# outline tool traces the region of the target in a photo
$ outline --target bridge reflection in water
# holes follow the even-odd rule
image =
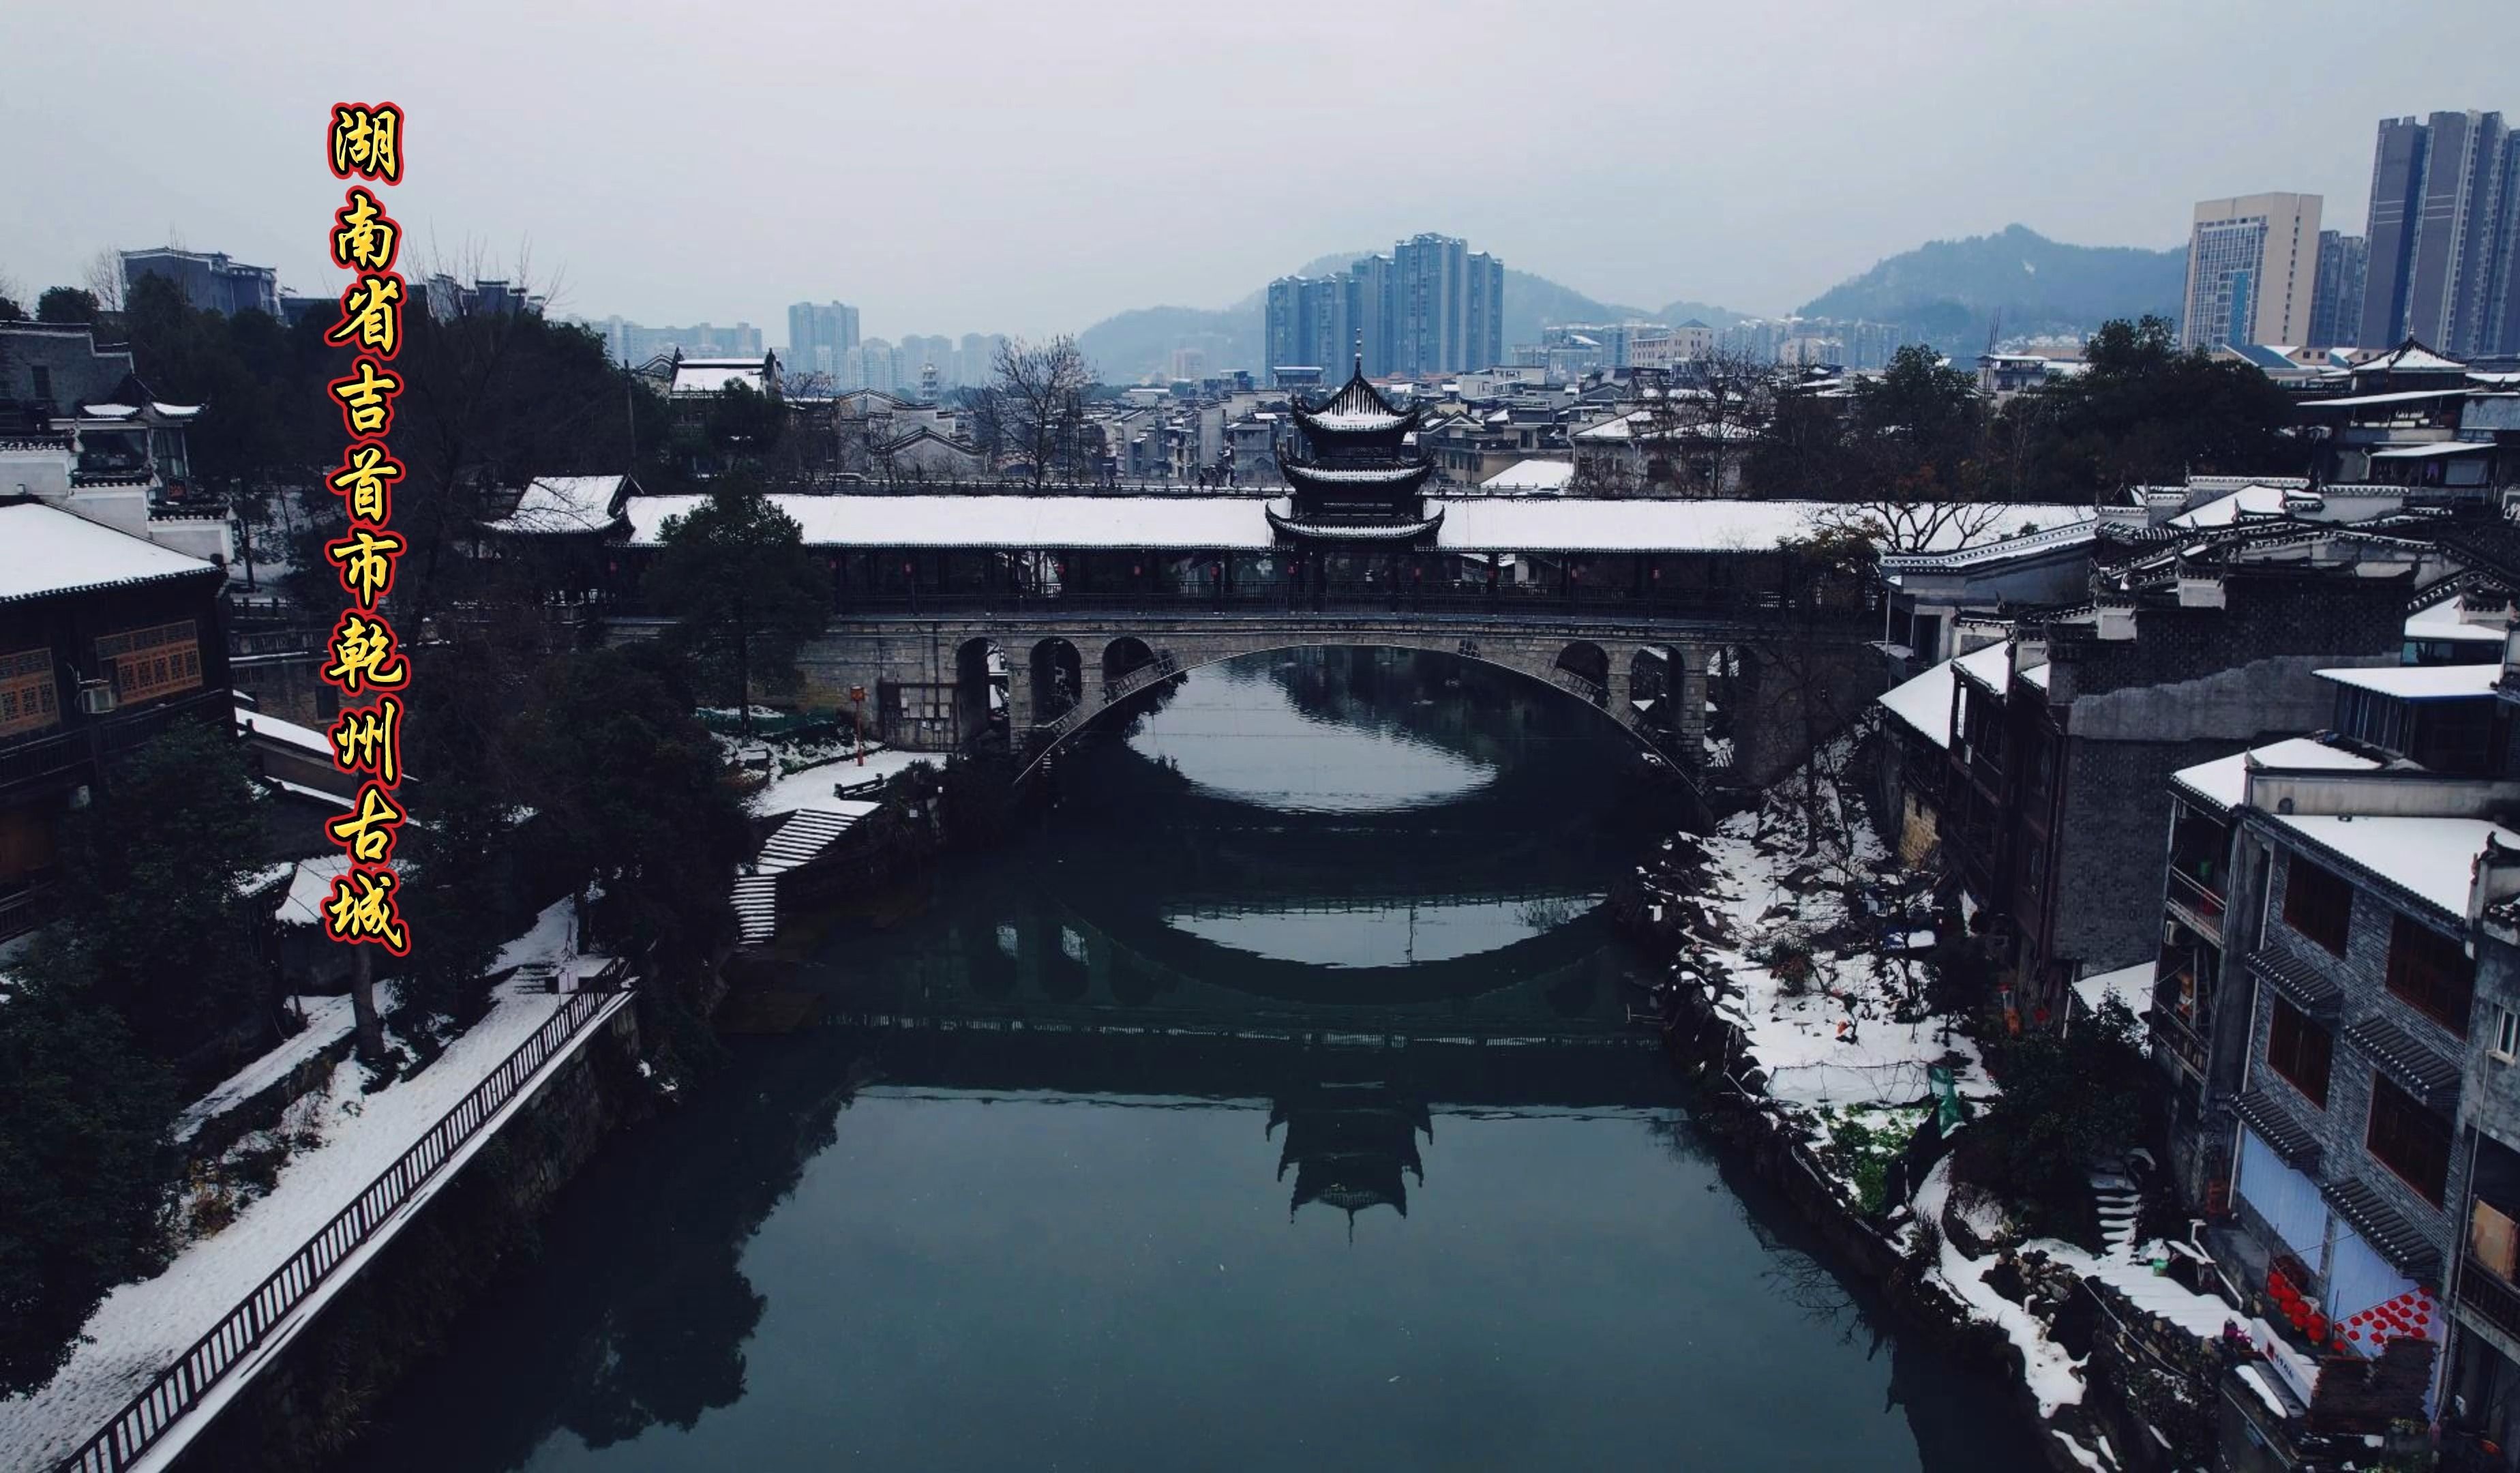
[[[506,1284],[436,1368],[385,1406],[339,1473],[652,1467],[1216,1468],[1799,1467],[1942,1473],[2036,1466],[1986,1413],[2002,1393],[1919,1348],[1889,1342],[1773,1202],[1706,1158],[1658,1051],[1622,1021],[1627,957],[1595,903],[1661,823],[1597,715],[1418,666],[1328,654],[1239,681],[1193,675],[1128,738],[1081,747],[1041,832],[941,879],[922,909],[836,915],[813,955],[769,979],[781,995],[819,998],[821,1024],[730,1040],[733,1064],[599,1162],[546,1231],[554,1250]],[[1448,916],[1454,945],[1410,947],[1409,938]]]

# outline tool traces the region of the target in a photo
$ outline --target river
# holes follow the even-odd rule
[[[1902,1341],[1772,1194],[1713,1157],[1688,1122],[1676,1078],[1623,1013],[1637,965],[1596,906],[1673,813],[1606,721],[1556,692],[1435,657],[1335,650],[1262,658],[1196,673],[1155,696],[1128,732],[1086,744],[1057,767],[1058,805],[1001,852],[942,870],[921,895],[840,911],[770,991],[808,1026],[728,1038],[732,1059],[661,1119],[610,1141],[544,1224],[544,1252],[461,1321],[450,1351],[395,1389],[342,1470],[939,1469],[2000,1469],[2043,1467],[1997,1381]]]

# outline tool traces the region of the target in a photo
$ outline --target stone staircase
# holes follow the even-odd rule
[[[779,882],[781,874],[818,858],[878,806],[872,803],[845,803],[836,806],[804,808],[789,814],[767,841],[746,873],[737,876],[731,897],[740,922],[740,945],[748,948],[765,944],[775,937],[779,923]]]
[[[2123,1161],[2108,1161],[2093,1169],[2090,1177],[2099,1223],[2103,1254],[2113,1257],[2130,1258],[2137,1248],[2141,1195]]]

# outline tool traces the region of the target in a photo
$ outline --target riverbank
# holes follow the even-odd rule
[[[1961,1018],[1937,1013],[1941,946],[1926,879],[1892,862],[1865,813],[1838,782],[1853,750],[1843,742],[1707,834],[1667,840],[1614,902],[1622,926],[1664,969],[1646,1011],[1676,1063],[1703,1086],[1696,1109],[1702,1126],[1781,1193],[1914,1328],[1959,1357],[2002,1365],[2050,1463],[2059,1470],[2158,1468],[2212,1455],[2214,1393],[2226,1328],[2242,1316],[2170,1272],[2179,1255],[2165,1243],[2138,1243],[2131,1205],[2096,1249],[2028,1234],[2005,1204],[1972,1185],[1955,1189],[1950,1146],[2002,1093]]]
[[[180,1214],[192,1236],[158,1275],[118,1287],[92,1314],[68,1362],[39,1392],[0,1403],[0,1466],[45,1468],[70,1453],[253,1296],[263,1295],[312,1239],[343,1213],[550,1022],[559,1003],[543,980],[578,960],[569,954],[569,906],[548,908],[529,932],[508,944],[494,965],[517,974],[494,990],[488,1011],[420,1071],[376,1087],[366,1067],[348,1058],[339,1007],[319,1008],[306,1030],[186,1112],[184,1135],[206,1135],[220,1164],[254,1153],[272,1160],[267,1180],[247,1191],[215,1174],[196,1173],[207,1185],[189,1194]],[[298,1284],[259,1320],[257,1346],[206,1391],[151,1451],[153,1466],[176,1456],[245,1380],[318,1316],[374,1254],[384,1249],[490,1136],[485,1129],[456,1148],[426,1183],[396,1201],[324,1281],[300,1297]],[[532,1096],[565,1062],[559,1057],[506,1098],[512,1110]],[[223,1128],[226,1116],[267,1105],[269,1119],[239,1134]]]

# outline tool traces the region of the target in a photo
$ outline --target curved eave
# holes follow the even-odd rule
[[[1399,437],[1418,428],[1423,413],[1423,406],[1414,406],[1408,410],[1347,411],[1326,406],[1318,410],[1295,404],[1289,408],[1293,418],[1306,435],[1329,442],[1355,438]]]
[[[1349,525],[1303,522],[1282,515],[1273,507],[1267,510],[1267,518],[1272,528],[1282,535],[1305,539],[1361,542],[1403,542],[1432,535],[1441,526],[1444,514],[1440,509],[1425,519],[1400,524],[1376,525]]]
[[[1292,485],[1323,491],[1345,490],[1386,490],[1397,493],[1415,490],[1432,473],[1432,465],[1423,463],[1387,467],[1347,469],[1319,467],[1297,462],[1284,462],[1280,468]]]

